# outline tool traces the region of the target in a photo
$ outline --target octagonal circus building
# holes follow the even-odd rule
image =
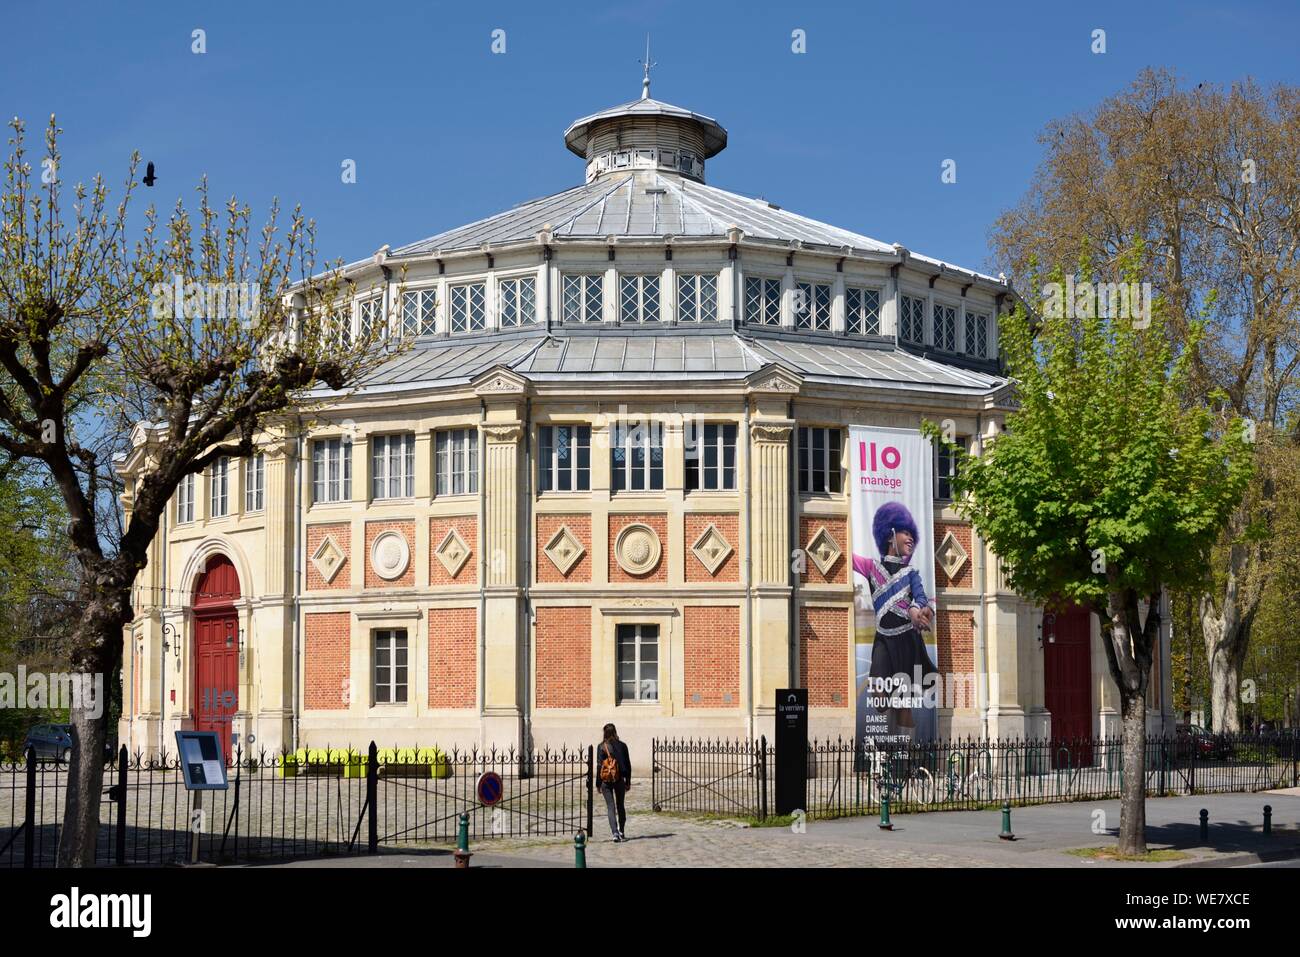
[[[214,729],[251,747],[546,745],[588,743],[612,720],[643,767],[653,738],[772,735],[777,689],[807,688],[813,736],[854,734],[854,621],[847,435],[850,425],[916,429],[923,420],[949,420],[969,448],[1000,429],[1012,397],[998,355],[998,321],[1015,296],[1004,282],[708,185],[705,164],[726,147],[727,134],[716,120],[644,96],[573,122],[564,144],[586,162],[583,184],[349,266],[352,328],[391,315],[389,334],[415,340],[346,398],[319,391],[323,411],[268,424],[253,458],[223,461],[182,483],[136,588],[137,617],[124,638],[122,741],[147,752],[170,746],[177,728]],[[1045,613],[1007,589],[996,559],[952,507],[947,457],[934,454],[935,630],[939,673],[969,679],[965,694],[939,708],[941,736],[1097,735],[1118,731],[1118,708],[1093,615]],[[1148,706],[1152,727],[1171,722],[1166,633]],[[136,448],[120,463],[128,514],[132,473],[150,456],[149,427],[138,427]]]

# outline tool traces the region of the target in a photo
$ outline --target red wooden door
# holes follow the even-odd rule
[[[195,656],[193,712],[196,730],[215,731],[221,743],[226,761],[230,763],[232,719],[238,707],[238,661],[240,641],[238,616],[233,603],[240,597],[239,578],[231,562],[225,556],[214,556],[195,585],[194,605],[195,621],[194,648]]]
[[[195,616],[196,637],[195,730],[216,731],[228,764],[231,757],[231,738],[232,718],[238,706],[238,648],[237,617],[233,611],[225,614]]]
[[[1055,614],[1054,619],[1045,614],[1044,627],[1045,705],[1052,715],[1052,739],[1059,744],[1053,746],[1053,767],[1088,765],[1092,764],[1092,748],[1079,742],[1083,739],[1090,739],[1092,734],[1090,611],[1076,607]]]

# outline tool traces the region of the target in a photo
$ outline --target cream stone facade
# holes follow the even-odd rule
[[[854,424],[910,428],[945,420],[975,448],[1000,428],[1010,394],[997,357],[997,319],[1014,297],[1006,283],[705,185],[704,164],[727,140],[716,121],[649,98],[575,122],[565,143],[588,161],[584,185],[350,266],[357,324],[376,297],[392,317],[390,335],[416,340],[348,398],[316,393],[325,411],[269,422],[258,443],[261,456],[198,475],[172,506],[136,589],[137,618],[125,635],[123,741],[148,752],[170,746],[174,730],[215,723],[247,747],[549,745],[589,741],[611,720],[643,761],[652,737],[770,735],[777,688],[808,687],[813,735],[852,735],[854,694],[846,429]],[[996,560],[945,499],[934,505],[940,671],[968,679],[969,693],[940,712],[943,734],[1013,737],[1053,733],[1049,701],[1070,701],[1093,735],[1115,731],[1119,716],[1094,620],[1084,638],[1082,678],[1058,663],[1056,622],[1006,588]],[[1150,712],[1154,727],[1170,719],[1166,635]],[[119,469],[128,480],[151,456],[149,427]]]

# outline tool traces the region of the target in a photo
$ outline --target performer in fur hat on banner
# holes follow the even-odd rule
[[[881,556],[880,562],[864,556],[853,555],[853,567],[868,583],[876,619],[875,636],[871,654],[870,677],[886,682],[892,693],[910,697],[921,693],[913,684],[938,670],[931,660],[921,634],[922,630],[930,630],[935,617],[920,574],[910,563],[919,535],[914,519],[908,509],[901,502],[886,502],[876,511],[872,524],[873,537]],[[915,724],[910,708],[889,708],[889,733],[911,734]],[[906,682],[900,687],[892,683],[896,676],[903,676]]]

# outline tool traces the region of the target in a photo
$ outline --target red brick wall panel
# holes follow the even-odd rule
[[[849,610],[845,608],[803,606],[800,611],[800,678],[802,686],[808,688],[809,707],[848,707],[851,700],[848,668],[849,652]]]
[[[805,552],[805,570],[802,583],[809,584],[842,584],[848,582],[848,574],[851,545],[848,538],[846,519],[833,517],[801,516],[799,522],[799,534],[800,546]],[[841,554],[824,576],[816,565],[806,553],[813,538],[823,525],[839,547]]]
[[[458,608],[430,608],[428,617],[429,631],[429,669],[428,702],[430,708],[467,709],[476,706],[477,668],[477,609],[473,607]]]
[[[306,529],[306,589],[311,590],[349,590],[351,586],[351,527],[349,523],[309,524]],[[311,558],[327,536],[331,537],[345,555],[344,562],[330,582],[326,583]]]
[[[587,582],[592,581],[591,551],[592,547],[591,514],[538,514],[537,521],[535,565],[538,583]],[[583,556],[563,575],[545,554],[544,549],[561,527],[566,527],[583,547]]]
[[[686,561],[685,578],[687,582],[739,582],[739,553],[740,545],[738,516],[734,513],[721,513],[715,514],[695,513],[686,515],[684,523]],[[712,575],[707,569],[692,551],[694,545],[710,524],[714,525],[731,546],[732,551]]]
[[[662,582],[667,580],[668,553],[669,549],[667,533],[667,516],[663,513],[646,515],[614,514],[609,515],[608,562],[609,581],[613,583]],[[624,571],[617,561],[615,544],[620,533],[626,526],[635,524],[643,524],[654,530],[660,541],[660,557],[656,566],[644,575],[631,575]]]
[[[305,615],[304,670],[304,707],[308,710],[328,710],[347,709],[350,701],[350,612],[309,613]]]
[[[365,544],[363,557],[365,572],[364,587],[368,589],[383,588],[413,587],[415,555],[414,520],[387,520],[366,523],[364,538]],[[370,558],[371,549],[376,538],[384,532],[390,530],[397,531],[405,539],[409,552],[409,558],[405,572],[399,577],[390,581],[382,578],[374,571]]]
[[[535,640],[536,673],[535,690],[537,708],[590,708],[591,701],[591,606],[573,607],[539,607],[536,611]]]
[[[429,580],[431,586],[468,585],[477,585],[478,557],[477,516],[472,515],[429,519]],[[454,528],[469,550],[469,556],[456,575],[452,576],[435,553],[446,537]]]
[[[731,708],[739,706],[739,655],[740,651],[739,610],[736,606],[686,606],[684,610],[684,677],[687,708],[696,707]]]

